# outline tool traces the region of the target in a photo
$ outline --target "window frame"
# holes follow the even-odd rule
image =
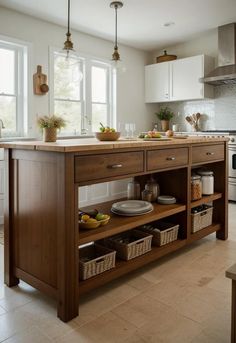
[[[107,59],[98,58],[93,56],[81,53],[75,53],[83,62],[83,77],[81,89],[81,132],[77,133],[70,132],[66,132],[60,136],[62,137],[67,136],[69,137],[85,135],[93,135],[93,132],[91,131],[92,125],[92,89],[91,85],[92,79],[92,66],[102,67],[107,69],[107,87],[106,91],[107,103],[107,125],[114,127],[116,127],[116,114],[115,101],[116,97],[115,93],[116,87],[116,77],[113,70],[111,61]],[[50,88],[51,90],[49,100],[49,105],[50,113],[54,113],[54,101],[58,99],[54,99],[54,54],[62,52],[57,48],[51,47],[49,48],[50,54],[49,52],[50,58],[49,62]]]
[[[30,126],[29,122],[28,113],[30,106],[28,102],[29,96],[28,92],[29,86],[29,56],[30,44],[26,42],[15,39],[5,36],[0,35],[0,49],[3,49],[13,51],[15,55],[14,58],[15,62],[14,85],[14,94],[0,93],[0,96],[8,96],[16,98],[16,132],[8,131],[5,135],[3,129],[2,133],[2,137],[24,137],[29,131]]]

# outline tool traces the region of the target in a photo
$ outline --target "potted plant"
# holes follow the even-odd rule
[[[161,121],[161,126],[163,131],[166,132],[168,129],[169,131],[169,122],[172,117],[173,119],[174,113],[167,107],[163,107],[161,108],[160,108],[159,112],[157,112],[155,113],[160,121]]]
[[[46,142],[56,142],[57,138],[57,130],[62,128],[66,126],[66,124],[65,120],[61,117],[54,115],[49,116],[45,115],[45,116],[40,117],[37,119],[37,123],[40,128],[42,129],[43,133],[43,141]]]

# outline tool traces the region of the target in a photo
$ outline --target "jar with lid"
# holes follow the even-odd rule
[[[214,194],[214,175],[213,171],[207,170],[202,170],[198,171],[198,173],[201,177],[202,181],[202,194],[205,195],[209,195]]]
[[[201,176],[195,174],[191,176],[191,201],[193,201],[198,200],[202,198],[202,185]]]
[[[152,200],[152,192],[148,190],[144,189],[142,192],[142,200],[145,201],[151,202]]]
[[[158,199],[157,198],[160,194],[160,189],[159,185],[153,177],[152,175],[149,180],[147,182],[145,186],[145,190],[151,191],[152,192],[152,196],[151,201],[154,202]]]
[[[140,198],[140,184],[136,181],[132,181],[128,183],[127,190],[127,196],[128,200],[139,200]]]

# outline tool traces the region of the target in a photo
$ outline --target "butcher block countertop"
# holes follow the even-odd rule
[[[228,141],[228,138],[218,137],[217,138],[196,136],[191,136],[185,139],[173,138],[171,140],[155,141],[145,141],[141,139],[132,140],[120,139],[117,141],[107,141],[103,142],[99,141],[95,138],[87,138],[75,139],[59,140],[54,143],[48,143],[41,141],[24,141],[0,142],[0,148],[28,150],[50,151],[53,152],[75,152],[97,150],[106,150],[128,148],[148,148],[156,146],[180,145],[206,143],[223,142]]]

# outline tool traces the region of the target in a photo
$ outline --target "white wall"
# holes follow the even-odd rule
[[[168,54],[172,54],[177,55],[177,58],[181,58],[188,57],[196,55],[203,54],[216,58],[216,62],[217,64],[217,60],[218,40],[217,29],[213,29],[213,30],[208,31],[203,35],[199,37],[197,37],[189,41],[185,42],[181,44],[171,46],[166,48]],[[159,51],[157,50],[152,52],[152,59],[154,64],[155,62],[155,58],[158,56],[163,54],[163,51]]]
[[[117,120],[127,122],[131,121],[136,122],[138,132],[150,127],[152,120],[152,106],[145,105],[144,96],[144,65],[148,63],[150,57],[148,53],[125,46],[120,45],[120,53],[127,69],[126,73],[118,76],[117,85]],[[31,43],[32,48],[30,53],[31,65],[30,79],[32,78],[32,74],[36,72],[36,67],[38,64],[43,66],[43,72],[48,74],[49,66],[49,47],[53,46],[61,48],[65,40],[65,36],[66,28],[47,22],[10,10],[0,7],[0,35],[4,35],[22,40]],[[80,32],[72,31],[72,36],[75,48],[79,52],[106,59],[110,59],[113,51],[113,42],[87,35]],[[32,87],[30,85],[30,113],[32,120],[32,126],[35,126],[35,114],[45,114],[49,113],[49,95],[39,96],[33,94]],[[31,130],[30,134],[35,133]]]

